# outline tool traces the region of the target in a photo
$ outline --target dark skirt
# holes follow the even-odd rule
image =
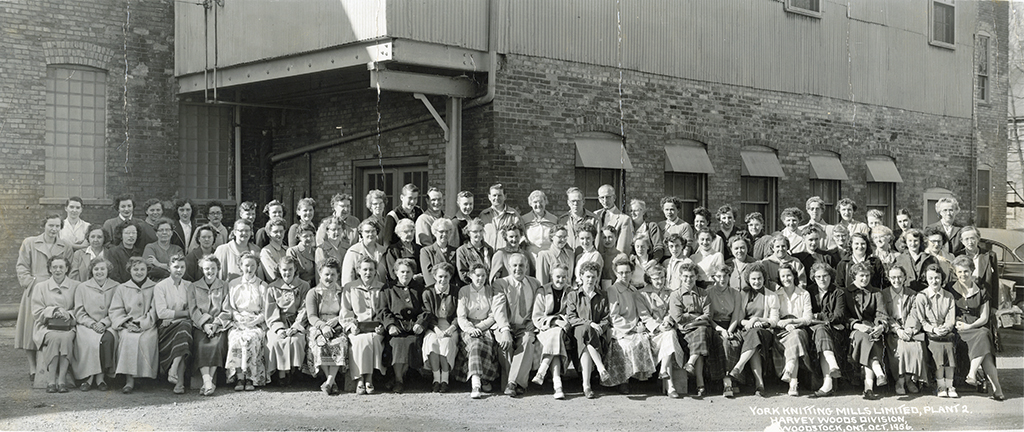
[[[742,336],[743,342],[741,352],[751,351],[762,347],[769,349],[775,344],[775,335],[772,330],[760,328],[751,328],[743,331]],[[766,353],[762,351],[762,356]]]
[[[685,342],[684,349],[691,355],[707,356],[709,354],[709,350],[707,341],[710,328],[706,326],[698,326],[680,332]]]
[[[195,349],[194,350],[193,368],[210,367],[224,367],[225,360],[227,355],[227,335],[226,331],[222,331],[213,335],[213,337],[207,337],[206,333],[200,328],[193,328],[192,332]]]
[[[708,336],[708,357],[705,363],[705,378],[716,380],[724,378],[724,374],[734,368],[742,349],[742,337],[723,339],[720,333],[709,329]],[[719,325],[727,329],[729,323],[719,323]]]
[[[589,325],[580,325],[573,328],[573,334],[576,346],[577,358],[582,358],[582,355],[587,352],[587,347],[594,347],[599,352],[603,352],[604,337],[604,333],[595,329]]]
[[[854,329],[850,334],[850,339],[851,345],[850,354],[851,360],[864,367],[869,367],[871,359],[874,357],[881,361],[882,343],[880,340],[873,340],[869,334]]]
[[[957,330],[958,348],[965,348],[970,359],[978,358],[991,353],[993,344],[991,330],[987,327],[982,327],[965,330]]]
[[[158,331],[159,367],[161,373],[166,373],[171,365],[174,358],[181,357],[185,360],[191,356],[191,349],[193,341],[191,321],[187,320],[177,320],[166,326],[159,326]]]
[[[491,331],[486,330],[478,337],[472,337],[466,332],[460,333],[460,349],[465,355],[457,355],[454,371],[455,378],[463,382],[468,381],[472,375],[478,375],[484,381],[491,381],[498,378],[500,371],[497,358],[498,352],[497,345]]]

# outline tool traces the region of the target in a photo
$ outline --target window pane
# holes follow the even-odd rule
[[[181,195],[188,198],[202,200],[230,200],[230,184],[220,179],[217,174],[230,172],[230,162],[227,155],[231,153],[231,108],[212,106],[182,104],[179,109],[179,152],[181,163]]]
[[[602,208],[597,198],[598,190],[601,186],[607,184],[612,185],[615,190],[617,203],[621,201],[623,196],[622,192],[621,177],[622,170],[612,169],[590,168],[583,168],[579,167],[575,169],[575,186],[581,189],[583,193],[585,202],[584,206],[587,210],[594,211]]]
[[[977,170],[977,215],[975,223],[978,227],[989,227],[989,208],[991,204],[990,199],[990,190],[991,186],[989,170]]]
[[[765,220],[765,232],[770,233],[775,231],[777,220],[775,212],[776,179],[765,177],[741,177],[741,198],[739,219],[743,221],[748,213],[755,212],[760,212]]]
[[[866,206],[866,210],[876,209],[884,213],[883,224],[891,228],[894,227],[894,207],[895,183],[868,182],[868,201]]]
[[[934,21],[933,26],[933,37],[938,41],[950,44],[954,44],[954,12],[955,10],[953,6],[935,2],[933,2],[933,15]]]
[[[694,216],[692,211],[697,207],[702,206],[706,206],[707,174],[702,174],[687,173],[665,172],[665,196],[675,196],[683,201],[683,205],[681,209],[681,217],[691,224]]]
[[[105,72],[80,67],[62,66],[47,67],[46,85],[46,107],[45,138],[47,146],[47,174],[44,180],[44,189],[49,197],[61,197],[68,194],[79,195],[85,198],[103,198],[105,194],[105,149],[106,115]]]
[[[790,4],[792,7],[814,11],[820,11],[820,7],[819,0],[791,0]]]
[[[825,202],[823,220],[829,224],[835,224],[837,216],[835,205],[841,195],[841,181],[835,180],[826,180],[812,179],[810,184],[811,188],[811,196],[818,196]]]

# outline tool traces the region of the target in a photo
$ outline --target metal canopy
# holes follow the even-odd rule
[[[775,153],[769,150],[746,149],[741,151],[742,166],[741,173],[742,176],[758,177],[768,177],[779,178],[784,177],[784,172],[778,159]]]
[[[706,174],[714,174],[715,172],[706,149],[698,146],[676,145],[667,145],[665,148],[666,157],[665,162],[665,172],[672,172],[697,173]]]
[[[578,137],[575,142],[576,154],[575,166],[588,168],[621,169],[632,170],[633,167],[621,141],[597,138],[583,137]]]
[[[866,161],[867,173],[867,182],[874,182],[902,183],[904,182],[893,160],[887,159],[870,159]]]
[[[810,178],[822,180],[839,180],[844,181],[849,179],[849,178],[839,158],[832,155],[809,155],[810,169]]]

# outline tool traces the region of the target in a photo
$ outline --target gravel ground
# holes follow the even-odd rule
[[[1009,400],[999,403],[972,392],[961,391],[961,399],[940,399],[934,396],[899,397],[889,395],[877,402],[863,401],[853,389],[825,401],[785,395],[782,385],[771,388],[777,395],[764,399],[749,394],[730,400],[716,394],[699,400],[688,398],[673,400],[659,395],[660,385],[650,382],[633,384],[631,396],[600,390],[598,400],[586,400],[576,379],[566,382],[567,401],[552,400],[550,383],[542,388],[530,388],[526,397],[515,399],[495,394],[480,400],[469,400],[467,387],[456,385],[452,393],[442,395],[429,393],[425,383],[412,384],[402,396],[386,393],[368,396],[342,395],[328,397],[318,392],[316,382],[300,382],[289,390],[272,387],[254,392],[236,393],[222,386],[214,397],[199,397],[195,391],[180,396],[172,394],[170,384],[139,379],[140,388],[130,397],[117,391],[50,394],[29,387],[23,354],[13,349],[13,327],[0,327],[0,362],[6,366],[0,370],[0,430],[76,431],[81,430],[530,430],[766,430],[1020,430],[1024,427],[1022,333],[1019,329],[1004,334],[1009,346],[999,359],[1001,379]]]

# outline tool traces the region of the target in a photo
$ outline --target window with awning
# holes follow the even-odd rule
[[[592,211],[601,208],[598,198],[598,189],[601,185],[608,184],[612,185],[615,189],[617,200],[621,202],[624,198],[622,179],[622,171],[633,169],[624,145],[624,138],[618,135],[604,132],[586,132],[577,136],[575,140],[575,186],[581,189],[584,195],[585,208]]]

